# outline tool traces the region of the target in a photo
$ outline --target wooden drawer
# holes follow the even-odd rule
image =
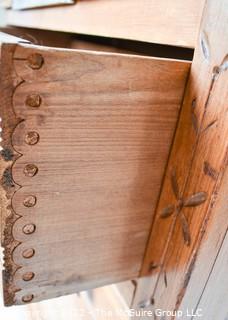
[[[158,1],[154,0],[87,0],[76,1],[76,4],[68,6],[19,11],[9,9],[7,21],[9,25],[19,26],[42,29],[61,31],[110,37],[135,40],[194,48],[195,47],[203,6],[205,0],[189,0],[185,1],[179,0],[162,0]]]
[[[26,303],[80,291],[134,278],[139,275],[150,231],[154,211],[157,201],[177,121],[190,64],[189,62],[125,54],[35,46],[20,39],[2,37],[1,54],[1,106],[2,130],[1,170],[2,230],[2,244],[5,249],[4,292],[6,305]]]

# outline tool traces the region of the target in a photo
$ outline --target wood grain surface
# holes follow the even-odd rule
[[[195,48],[196,43],[196,39],[203,7],[205,0],[189,0],[185,1],[179,0],[162,0],[158,1],[152,0],[140,0],[140,5],[138,0],[82,0],[71,6],[59,7],[20,11],[9,10],[7,16],[7,23],[10,25],[19,26],[42,29],[53,30],[109,37],[144,41],[148,42]]]
[[[127,320],[126,311],[129,307],[122,298],[121,294],[115,285],[111,285],[83,292],[79,294],[74,294],[60,297],[49,300],[42,301],[32,304],[28,304],[16,306],[12,306],[11,308],[4,307],[2,293],[2,281],[0,281],[0,316],[1,320],[55,320],[65,320],[66,318],[69,320],[101,320],[101,316],[106,317],[108,313],[112,313],[114,317],[119,315],[118,319]],[[2,252],[0,252],[0,266],[2,269]],[[117,285],[125,286],[125,282]],[[122,311],[122,318],[120,318],[121,314]]]
[[[182,300],[188,289],[188,284],[197,261],[197,252],[204,240],[203,236],[216,203],[227,163],[228,132],[227,105],[228,98],[227,55],[228,50],[227,43],[227,0],[217,2],[209,1],[205,9],[197,46],[190,74],[181,114],[159,201],[150,239],[141,274],[151,277],[138,282],[137,291],[135,296],[134,305],[136,306],[142,301],[149,301],[150,308],[154,309],[159,308],[163,310],[178,310]],[[200,298],[218,252],[219,247],[208,257],[208,261],[204,261],[205,265],[198,292],[191,291],[194,296]],[[227,222],[219,229],[220,237],[222,240],[227,229]],[[197,307],[197,302],[189,301],[193,308]],[[185,301],[185,308],[189,302]]]
[[[12,59],[14,70],[20,82],[13,94],[12,103],[18,124],[12,133],[12,145],[18,156],[12,167],[12,179],[18,187],[12,198],[12,209],[18,220],[9,223],[13,232],[5,234],[5,239],[17,241],[11,253],[9,244],[5,256],[10,255],[17,270],[11,275],[9,258],[6,270],[12,278],[5,291],[11,291],[11,303],[18,304],[58,296],[136,277],[139,273],[151,225],[152,218],[161,185],[162,179],[178,116],[190,64],[185,62],[126,55],[72,50],[56,49],[20,44],[15,47]]]

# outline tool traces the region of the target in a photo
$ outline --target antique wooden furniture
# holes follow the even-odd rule
[[[175,21],[166,35],[161,27],[152,34],[146,23],[135,33],[128,33],[127,38],[196,48],[192,64],[185,60],[155,57],[126,53],[80,50],[75,42],[62,41],[59,48],[53,48],[50,40],[44,40],[45,46],[35,45],[20,38],[1,36],[1,93],[2,142],[1,159],[2,243],[5,250],[4,291],[6,305],[24,304],[127,280],[124,284],[117,285],[126,298],[127,306],[147,310],[192,310],[203,309],[205,319],[214,319],[218,310],[222,320],[227,316],[226,307],[218,303],[222,296],[228,300],[226,289],[227,247],[227,144],[228,140],[227,101],[227,1],[221,0],[217,2],[209,1],[205,7],[197,42],[193,39],[198,29],[198,21],[186,37],[189,19]],[[115,18],[110,28],[104,29],[107,0],[95,2],[81,1],[73,7],[64,7],[67,17],[80,16],[72,28],[59,24],[58,30],[110,36],[124,38],[126,31],[121,24],[117,27]],[[53,20],[48,21],[46,13],[58,17],[60,7],[34,10],[8,12],[9,24],[50,29],[55,28]],[[118,2],[110,1],[114,16],[119,12],[125,13],[126,19],[120,20],[124,25],[133,18],[136,3],[127,1]],[[96,11],[93,32],[88,22],[81,23],[85,14],[89,15]],[[202,2],[188,1],[189,5],[201,16]],[[213,303],[208,299],[214,286],[217,298]],[[184,25],[178,38],[174,31],[179,23]],[[217,269],[223,274],[215,285]],[[176,9],[185,10],[183,6],[176,1]],[[125,6],[129,8],[129,16],[122,10]],[[162,24],[161,13],[155,23]]]

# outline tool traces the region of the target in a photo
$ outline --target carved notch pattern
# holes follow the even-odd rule
[[[22,242],[15,240],[12,232],[14,225],[22,216],[15,212],[12,205],[12,200],[18,189],[23,188],[17,182],[13,180],[12,173],[12,168],[17,160],[22,156],[14,147],[12,143],[12,136],[14,131],[21,122],[25,120],[18,117],[15,113],[12,100],[15,91],[20,84],[25,81],[17,75],[14,67],[13,58],[16,48],[15,44],[2,48],[2,60],[6,63],[2,63],[1,74],[1,85],[3,92],[1,99],[1,106],[2,134],[0,154],[1,173],[1,187],[0,198],[4,209],[2,215],[1,219],[3,227],[2,238],[2,245],[4,249],[4,268],[3,272],[4,290],[4,299],[5,305],[11,305],[16,303],[15,298],[16,293],[22,289],[15,286],[14,279],[15,273],[23,267],[18,265],[13,261],[13,252]],[[38,54],[32,54],[27,58],[28,66],[32,69],[38,69],[42,67],[44,61],[42,56]],[[28,145],[33,146],[39,142],[39,134],[35,131],[30,131],[25,134],[24,142]],[[25,165],[23,172],[25,176],[32,178],[38,173],[38,169],[36,165],[31,163]],[[41,106],[41,100],[34,95],[26,97],[25,106],[35,108]],[[34,195],[29,195],[24,198],[23,203],[24,207],[32,207],[36,205],[38,198]],[[22,232],[28,236],[37,230],[35,224],[31,223],[23,226]],[[28,247],[21,252],[23,259],[31,259],[35,253],[35,249]],[[35,276],[34,272],[30,270],[22,274],[22,280],[27,282],[32,280]],[[27,293],[21,297],[22,304],[30,302],[34,299],[33,293]]]

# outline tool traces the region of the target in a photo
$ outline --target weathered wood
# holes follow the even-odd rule
[[[223,0],[218,2],[208,1],[205,9],[197,46],[191,70],[190,76],[174,143],[169,161],[153,227],[142,270],[142,275],[150,275],[151,292],[140,288],[140,280],[138,284],[139,291],[144,293],[139,297],[136,292],[135,306],[142,300],[154,302],[153,308],[159,308],[165,310],[173,310],[178,309],[185,293],[197,258],[197,251],[201,244],[203,235],[217,198],[221,182],[227,162],[228,125],[227,112],[228,91],[227,64],[227,32],[228,28],[227,21],[227,1]],[[174,211],[169,205],[175,205]]]
[[[12,177],[11,169],[13,162],[17,159],[18,155],[14,150],[11,143],[11,136],[13,131],[19,120],[15,115],[12,106],[12,96],[13,92],[20,81],[15,72],[12,62],[12,57],[16,44],[20,41],[25,42],[25,40],[17,39],[19,38],[0,33],[0,85],[1,89],[0,104],[0,117],[1,119],[0,126],[2,130],[1,134],[0,153],[0,180],[1,220],[0,227],[1,225],[1,243],[4,249],[5,256],[3,276],[4,280],[4,298],[5,304],[11,303],[13,298],[15,289],[12,283],[12,276],[16,269],[12,259],[12,253],[14,249],[19,243],[12,237],[12,226],[17,218],[16,214],[13,212],[11,204],[11,198],[17,189]]]
[[[94,320],[92,314],[90,314],[88,309],[82,297],[76,294],[61,297],[54,299],[43,301],[33,304],[29,304],[25,305],[15,306],[12,308],[8,308],[4,307],[3,303],[2,292],[2,281],[0,281],[0,318],[4,320],[22,319],[25,320],[38,320],[42,319],[55,320],[66,320],[64,319],[73,320],[75,319],[80,320]],[[2,270],[1,261],[2,263],[2,256],[0,252],[0,266]]]
[[[8,184],[6,189],[8,198],[12,200],[12,220],[8,221],[5,213],[4,218],[6,224],[3,245],[7,248],[5,255],[7,263],[5,273],[10,279],[5,286],[7,304],[36,301],[136,277],[139,273],[150,229],[151,222],[176,124],[190,64],[185,62],[134,56],[48,48],[21,44],[12,48],[10,57],[7,54],[8,46],[3,46],[2,63],[6,71],[5,58],[9,63],[9,82],[13,71],[17,75],[16,90],[7,81],[4,93],[10,104],[1,103],[3,122],[10,116],[13,120],[12,105],[16,117],[14,126],[10,127],[11,140],[3,133],[3,157],[17,151],[17,159],[13,161],[12,172],[13,184],[19,186],[16,191]],[[15,271],[12,275],[12,264]],[[8,143],[12,140],[12,148]]]
[[[8,10],[8,25],[29,27],[34,28],[69,32],[135,40],[195,48],[198,29],[204,3],[204,0],[189,0],[185,1],[179,0],[172,1],[162,0],[158,1],[152,0],[140,0],[140,6],[138,0],[98,0],[90,1],[82,0],[71,6],[20,11]]]

